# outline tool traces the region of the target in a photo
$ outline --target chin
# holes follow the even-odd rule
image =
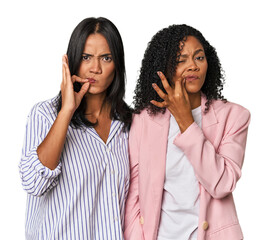
[[[93,88],[88,90],[88,94],[92,95],[96,95],[103,94],[107,91],[102,91],[102,89],[97,88]]]
[[[189,88],[186,89],[188,94],[199,94],[201,91],[201,89],[196,89],[192,88],[188,89]]]

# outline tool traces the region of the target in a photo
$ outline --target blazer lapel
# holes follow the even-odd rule
[[[213,104],[211,104],[209,109],[206,113],[205,110],[206,107],[205,104],[207,100],[205,95],[203,93],[201,98],[202,116],[202,128],[203,130],[208,127],[214,125],[218,123],[215,112]]]
[[[171,114],[167,108],[164,114],[160,113],[159,113],[155,116],[150,116],[150,119],[154,122],[161,126],[161,127],[166,124],[168,123],[166,122],[170,120],[170,116]]]
[[[149,161],[150,167],[149,165],[150,172],[149,170],[151,184],[153,193],[153,203],[151,203],[155,205],[155,210],[160,209],[163,191],[165,176],[167,146],[170,118],[171,114],[166,108],[166,112],[163,114],[159,114],[150,117],[149,128],[151,129],[149,133],[150,137],[149,144],[148,146],[150,150],[149,157]],[[160,214],[156,212],[156,217]]]

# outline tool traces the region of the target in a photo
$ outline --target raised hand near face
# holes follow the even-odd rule
[[[158,102],[154,100],[151,101],[152,104],[156,106],[161,108],[166,107],[174,117],[177,122],[182,134],[194,121],[191,111],[191,106],[188,94],[185,87],[186,81],[182,77],[174,81],[174,88],[171,87],[168,82],[166,78],[162,72],[157,72],[162,82],[162,84],[167,93],[166,95],[155,83],[153,84],[152,85],[154,89],[157,93],[164,101],[162,102]]]
[[[73,115],[73,114],[80,104],[81,101],[83,97],[87,92],[90,86],[89,80],[87,79],[83,79],[75,75],[71,76],[69,68],[67,55],[64,55],[62,59],[63,64],[62,69],[62,77],[63,77],[61,85],[62,102],[62,106],[61,111],[65,111]],[[78,82],[82,84],[82,86],[79,92],[75,92],[74,89],[73,84],[74,82]]]

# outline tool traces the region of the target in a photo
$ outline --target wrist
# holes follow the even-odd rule
[[[193,124],[194,120],[193,117],[189,119],[179,120],[177,120],[177,122],[181,132],[182,133],[187,130],[188,127]]]
[[[58,114],[58,118],[59,118],[64,121],[68,122],[68,125],[71,120],[74,113],[74,111],[65,109],[61,109]]]

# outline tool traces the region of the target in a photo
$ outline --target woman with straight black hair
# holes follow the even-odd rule
[[[132,116],[132,112],[123,99],[125,92],[125,70],[123,45],[120,34],[114,24],[106,18],[87,18],[78,24],[71,36],[67,52],[63,57],[62,81],[59,95],[49,100],[41,102],[35,105],[29,114],[26,129],[26,134],[19,168],[23,187],[27,192],[26,229],[26,239],[123,239],[124,210],[129,184],[128,133]]]

